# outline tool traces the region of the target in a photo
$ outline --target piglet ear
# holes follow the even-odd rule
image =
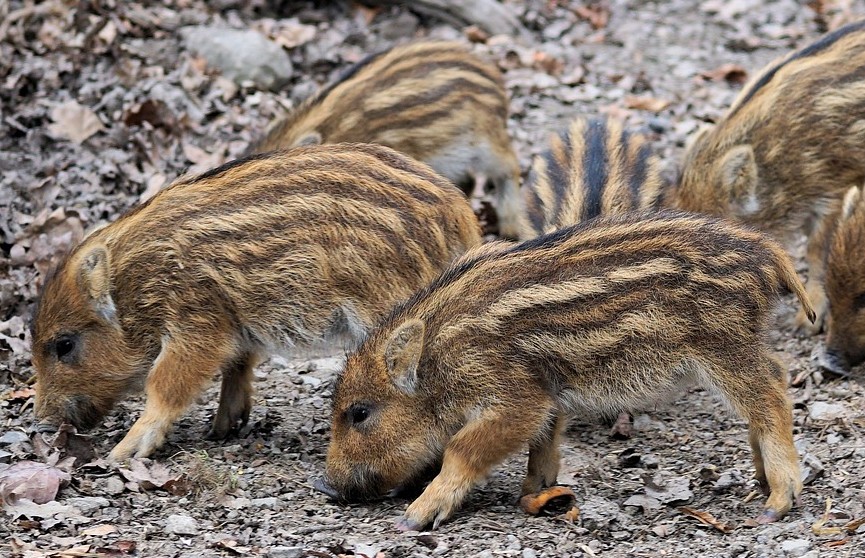
[[[322,138],[321,134],[317,131],[313,131],[303,135],[295,142],[294,146],[296,147],[312,145],[318,145],[322,143]]]
[[[410,319],[400,325],[386,341],[384,355],[387,368],[393,382],[397,388],[408,394],[414,393],[417,386],[417,370],[423,347],[423,341],[425,329],[424,323],[417,319]]]
[[[858,205],[859,205],[862,198],[862,193],[859,187],[853,186],[845,194],[842,207],[841,218],[842,221],[847,220],[853,213]]]
[[[720,166],[721,184],[733,199],[747,206],[747,200],[751,197],[755,197],[758,178],[758,173],[753,150],[750,145],[739,145],[731,149],[723,155]]]
[[[88,297],[95,312],[104,320],[112,323],[116,322],[116,309],[110,293],[110,272],[109,257],[106,247],[99,243],[85,250],[80,259],[79,270],[79,284],[87,297]]]

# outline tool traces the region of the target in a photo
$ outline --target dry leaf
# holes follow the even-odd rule
[[[161,463],[148,460],[134,458],[129,460],[129,469],[120,468],[119,472],[129,481],[133,482],[145,490],[163,489],[175,495],[182,495],[188,493],[189,489],[188,482],[182,475],[173,473],[170,469]],[[151,463],[149,469],[147,463]]]
[[[68,473],[50,465],[33,461],[21,461],[0,472],[0,498],[4,501],[15,501],[19,499],[26,499],[38,504],[44,504],[54,499],[61,485],[66,483],[72,479]]]
[[[35,389],[29,387],[18,390],[14,390],[7,393],[2,398],[6,400],[13,401],[23,399],[27,399],[31,397],[35,396]]]
[[[288,49],[292,49],[305,44],[315,38],[317,30],[316,26],[303,24],[296,18],[292,18],[281,21],[281,27],[273,33],[273,38],[276,43]]]
[[[352,6],[355,12],[356,20],[360,19],[368,26],[380,12],[382,8],[380,7],[370,7],[353,1]]]
[[[5,502],[3,506],[4,511],[14,519],[23,516],[30,518],[48,518],[59,514],[66,517],[80,515],[80,511],[73,506],[60,504],[59,502],[53,501],[42,504],[38,504],[26,498],[22,498],[11,502]]]
[[[671,103],[667,100],[651,97],[626,96],[624,99],[624,106],[630,109],[645,110],[658,113],[668,107]]]
[[[463,30],[464,34],[468,40],[474,43],[486,43],[490,36],[489,34],[482,29],[476,25],[471,25]]]
[[[715,528],[723,533],[729,533],[735,530],[733,526],[716,519],[710,513],[696,510],[687,506],[683,506],[678,508],[684,514],[698,519],[702,523]]]
[[[578,6],[571,9],[580,18],[588,21],[594,29],[601,29],[606,27],[608,23],[610,14],[608,8],[602,5],[595,5],[591,6]]]
[[[105,128],[96,114],[90,109],[72,100],[55,107],[51,112],[51,118],[54,122],[48,126],[50,133],[57,138],[68,139],[78,144],[82,143],[91,136]]]
[[[525,512],[531,515],[537,515],[551,508],[561,508],[570,509],[576,501],[576,496],[570,488],[563,486],[553,486],[535,494],[528,494],[520,498],[519,504]]]
[[[726,63],[710,71],[700,72],[700,77],[713,81],[726,81],[733,84],[743,84],[747,81],[748,75],[746,70],[741,65],[730,63]]]
[[[58,551],[51,555],[61,558],[81,558],[94,556],[94,554],[90,552],[90,545],[80,545],[64,550]]]
[[[86,536],[104,536],[118,531],[115,525],[108,524],[101,525],[86,529],[80,532],[81,535]]]
[[[539,69],[551,75],[558,76],[563,72],[564,64],[561,60],[551,55],[541,51],[533,52],[532,62],[534,68]]]

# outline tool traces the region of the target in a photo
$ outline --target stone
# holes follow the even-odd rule
[[[266,556],[269,558],[298,558],[303,554],[304,550],[302,547],[275,546],[267,550]]]
[[[198,525],[196,520],[190,516],[178,514],[172,514],[165,521],[164,531],[166,534],[189,535],[198,535]]]
[[[260,89],[277,90],[287,84],[293,73],[293,69],[288,53],[279,45],[257,31],[208,26],[195,26],[179,29],[187,49],[203,57],[209,65],[221,71],[224,76],[240,84],[246,81],[252,81]]]
[[[73,497],[65,500],[65,503],[71,505],[80,510],[81,514],[87,516],[91,515],[100,509],[108,507],[111,505],[109,500],[103,497]]]
[[[0,438],[0,444],[9,444],[29,441],[29,437],[24,432],[17,430],[10,430],[2,435]]]
[[[843,405],[839,404],[834,404],[817,401],[810,406],[809,413],[809,419],[816,421],[826,421],[835,419],[844,415],[845,409]]]
[[[281,507],[278,497],[265,497],[263,498],[257,498],[251,500],[251,505],[254,507],[270,509],[276,509]]]
[[[787,540],[780,543],[780,547],[785,556],[789,556],[795,558],[799,558],[805,555],[810,548],[811,542],[806,539],[794,539],[790,540]]]

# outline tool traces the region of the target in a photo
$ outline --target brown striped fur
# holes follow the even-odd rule
[[[462,194],[427,166],[383,146],[338,144],[272,152],[235,161],[196,177],[181,178],[152,199],[87,237],[59,266],[43,288],[33,327],[33,360],[37,376],[36,415],[44,423],[70,422],[81,428],[93,427],[125,393],[143,388],[148,400],[142,415],[110,455],[115,459],[147,455],[161,445],[170,427],[218,371],[222,373],[220,404],[210,435],[221,438],[249,416],[253,366],[270,353],[313,347],[321,343],[355,341],[395,304],[432,280],[448,263],[481,240],[477,220]]]
[[[457,42],[417,41],[371,56],[348,70],[341,78],[312,97],[271,126],[266,135],[252,150],[257,152],[312,143],[358,142],[387,145],[428,164],[441,174],[469,192],[473,177],[480,180],[490,179],[495,187],[501,234],[515,238],[519,201],[518,188],[519,168],[507,130],[508,102],[501,75],[495,66],[478,58]]]
[[[602,215],[613,215],[631,211],[659,209],[668,188],[661,175],[659,158],[652,153],[650,145],[644,135],[628,132],[621,122],[612,118],[587,118],[579,117],[571,122],[566,132],[551,136],[549,149],[535,158],[526,184],[522,189],[525,208],[525,219],[521,219],[519,239],[525,240]]]
[[[780,290],[793,290],[808,312],[812,312],[803,288],[784,249],[760,234],[713,218],[670,212],[601,218],[519,244],[496,244],[467,252],[435,281],[397,309],[349,357],[335,387],[326,476],[315,485],[327,494],[349,499],[379,496],[412,482],[431,466],[441,466],[439,473],[406,512],[399,526],[414,529],[435,525],[453,514],[472,487],[508,456],[528,443],[530,452],[523,494],[530,494],[555,483],[559,467],[558,441],[568,415],[585,412],[613,416],[682,393],[690,381],[717,390],[748,423],[757,479],[772,491],[760,521],[771,521],[786,514],[801,489],[797,454],[793,445],[791,405],[786,393],[786,373],[765,347],[763,335]]]
[[[827,309],[824,288],[823,249],[830,215],[836,214],[846,189],[865,182],[865,20],[838,29],[810,45],[770,64],[751,80],[725,116],[711,129],[696,137],[687,153],[675,205],[682,209],[732,217],[771,233],[781,240],[789,240],[794,232],[804,230],[809,236],[807,259],[809,267],[808,293],[817,310],[818,318],[812,327],[801,312],[797,318],[798,325],[813,332],[819,331]]]
[[[829,239],[826,261],[826,292],[831,312],[827,324],[826,354],[830,368],[843,373],[851,367],[865,361],[865,200],[860,187],[852,187],[846,192],[841,211],[835,217]]]

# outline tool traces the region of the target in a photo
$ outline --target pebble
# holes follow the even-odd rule
[[[180,33],[188,49],[197,53],[205,59],[208,64],[220,70],[224,76],[240,84],[250,80],[262,89],[277,90],[286,85],[294,72],[288,53],[280,46],[255,30],[240,30],[221,27],[194,26],[181,28]]]
[[[536,558],[537,556],[536,552],[534,549],[528,548],[524,548],[522,551],[522,558]]]
[[[274,546],[269,549],[265,555],[269,558],[299,558],[305,550],[301,547]]]
[[[254,507],[272,509],[276,509],[282,506],[279,501],[278,497],[266,497],[262,498],[251,499],[251,505]]]
[[[793,539],[791,540],[787,540],[780,543],[780,547],[785,555],[795,558],[799,558],[805,555],[810,548],[811,542],[806,539]]]
[[[65,503],[73,506],[79,509],[82,515],[88,516],[103,508],[110,506],[110,501],[103,497],[73,497],[65,500]]]
[[[817,401],[810,406],[809,413],[809,419],[817,421],[832,420],[844,415],[845,407],[840,404],[834,404]]]
[[[10,430],[2,435],[0,438],[0,444],[9,444],[29,441],[29,437],[23,432],[16,430]]]
[[[168,517],[165,521],[164,533],[168,534],[189,535],[198,535],[198,525],[195,519],[187,515],[173,514]]]
[[[103,487],[106,493],[113,495],[117,495],[122,493],[125,489],[125,483],[120,479],[116,477],[110,477],[105,480]]]

